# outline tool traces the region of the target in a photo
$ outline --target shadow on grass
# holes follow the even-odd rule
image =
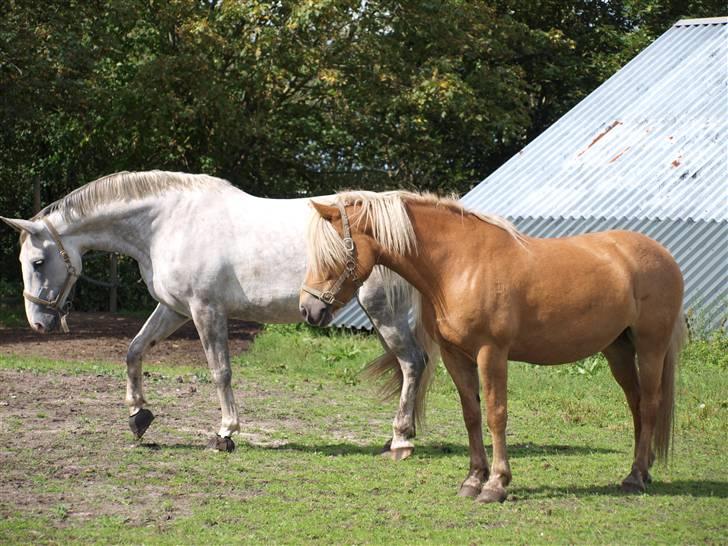
[[[681,480],[670,482],[661,482],[657,480],[651,484],[647,486],[647,492],[643,495],[648,497],[665,496],[711,497],[724,499],[728,497],[728,482],[723,482],[712,480]],[[623,493],[620,489],[619,483],[611,485],[590,487],[586,486],[577,487],[567,486],[512,487],[512,491],[515,501],[530,500],[535,498],[573,496],[581,497],[594,496],[608,496],[628,498],[634,496],[642,496]]]
[[[328,456],[379,455],[382,451],[382,444],[370,445],[361,445],[349,443],[321,444],[304,444],[292,442],[277,446],[262,446],[250,444],[244,446],[256,449],[285,450],[296,451],[307,453],[318,453]],[[617,453],[621,451],[604,448],[598,448],[586,446],[550,445],[520,444],[514,444],[509,447],[509,457],[514,458],[553,455],[578,456],[587,456],[595,454],[603,454]],[[467,445],[450,443],[435,443],[415,446],[414,456],[423,458],[458,457],[467,457],[469,453]],[[491,446],[486,446],[487,451],[491,452]]]
[[[619,484],[616,480],[614,484],[597,486],[547,486],[532,487],[512,486],[512,500],[519,501],[570,496],[584,497],[593,496],[632,497],[620,490]],[[382,445],[360,445],[348,443],[313,445],[290,443],[278,446],[268,446],[252,444],[244,441],[237,441],[237,450],[286,451],[319,454],[333,457],[359,455],[379,456],[382,449]],[[658,477],[652,484],[648,485],[646,496],[678,496],[728,498],[728,482],[712,480],[679,480],[671,482],[661,482]],[[509,447],[510,458],[551,455],[572,456],[587,456],[595,454],[608,454],[621,452],[616,450],[586,446],[515,444]],[[415,447],[415,457],[427,458],[450,457],[468,457],[468,450],[466,445],[448,443],[435,443]],[[207,449],[205,444],[189,444],[185,443],[161,444],[151,442],[138,444],[138,448],[153,451],[162,450],[203,451]],[[523,483],[527,481],[527,476],[522,476]]]
[[[168,443],[146,442],[140,442],[134,446],[138,449],[144,449],[150,451],[170,450],[189,451],[203,451],[207,449],[204,442],[198,444],[196,443]]]

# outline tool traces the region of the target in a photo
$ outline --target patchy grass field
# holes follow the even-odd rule
[[[0,543],[230,543],[528,543],[726,543],[728,537],[728,346],[724,337],[690,344],[681,367],[674,458],[669,468],[656,467],[648,495],[624,496],[616,487],[631,465],[632,437],[631,420],[622,394],[600,358],[569,366],[538,368],[516,363],[511,365],[509,439],[513,476],[509,500],[502,505],[478,505],[454,494],[468,467],[467,443],[455,389],[442,368],[429,400],[427,429],[420,432],[414,457],[397,464],[376,455],[389,434],[394,402],[381,403],[372,385],[360,382],[357,372],[380,351],[373,337],[334,333],[325,336],[302,327],[271,327],[258,337],[251,352],[235,357],[234,385],[243,425],[235,453],[223,454],[203,450],[206,440],[220,423],[217,399],[205,368],[147,365],[146,395],[157,418],[140,446],[133,443],[124,408],[125,372],[120,363],[56,361],[0,353]]]

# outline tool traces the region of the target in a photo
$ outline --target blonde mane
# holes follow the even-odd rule
[[[39,219],[54,212],[59,212],[64,220],[70,222],[85,217],[101,206],[113,202],[142,199],[146,197],[159,195],[169,190],[188,190],[202,188],[218,188],[230,186],[227,181],[206,175],[202,175],[161,171],[154,170],[142,172],[120,172],[103,177],[78,188],[62,198],[42,209],[33,219]]]
[[[370,224],[375,240],[388,252],[401,255],[417,251],[417,242],[411,221],[405,205],[407,201],[426,203],[444,207],[464,216],[471,215],[482,221],[504,230],[520,244],[524,242],[523,236],[509,221],[501,217],[469,211],[452,198],[442,198],[432,194],[424,194],[401,191],[379,193],[362,191],[338,193],[335,197],[346,206],[354,205],[360,207],[349,219],[352,227]],[[316,276],[323,276],[343,267],[347,260],[347,255],[341,235],[337,232],[331,223],[314,212],[310,221],[307,240],[308,265]],[[406,292],[414,289],[400,277],[387,268],[377,266],[384,281],[386,299],[390,305],[404,296]],[[330,200],[327,204],[334,204]]]
[[[417,243],[412,224],[405,205],[407,201],[425,203],[445,207],[463,216],[471,215],[482,221],[504,230],[519,243],[523,243],[523,237],[513,224],[502,217],[469,211],[452,198],[442,198],[435,195],[398,191],[380,193],[359,191],[337,193],[337,199],[347,206],[352,205],[360,207],[350,218],[351,226],[357,226],[362,223],[370,225],[375,239],[387,252],[402,255],[417,251]],[[308,259],[314,274],[325,274],[343,266],[348,258],[341,236],[331,224],[319,215],[314,213],[309,226],[308,237]]]

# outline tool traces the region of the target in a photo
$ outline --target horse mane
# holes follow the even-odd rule
[[[466,209],[454,199],[441,197],[428,193],[417,193],[402,191],[396,191],[380,193],[358,191],[338,193],[337,198],[345,205],[359,205],[359,210],[351,216],[350,221],[353,226],[363,222],[370,224],[375,240],[388,252],[401,255],[416,251],[417,243],[411,221],[405,205],[408,201],[430,204],[437,207],[443,207],[463,216],[471,216],[504,230],[519,243],[523,245],[523,236],[511,222],[499,216],[476,212]],[[331,224],[315,213],[309,226],[308,239],[308,255],[309,263],[316,274],[324,274],[341,266],[346,262],[347,256],[341,237]]]
[[[229,187],[230,183],[224,180],[206,175],[153,170],[140,172],[120,172],[103,177],[79,187],[60,199],[44,208],[32,218],[36,220],[55,212],[59,213],[65,221],[73,221],[86,216],[101,206],[114,202],[140,199],[161,194],[169,190],[190,190],[202,188],[216,188]]]

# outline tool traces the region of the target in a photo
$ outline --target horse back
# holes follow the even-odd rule
[[[555,363],[575,360],[602,350],[626,329],[657,320],[671,328],[682,307],[683,281],[678,265],[668,251],[653,239],[639,233],[624,231],[609,231],[555,239],[529,239],[527,243],[527,270],[522,276],[512,319],[518,326],[513,345],[514,358],[543,363]]]

